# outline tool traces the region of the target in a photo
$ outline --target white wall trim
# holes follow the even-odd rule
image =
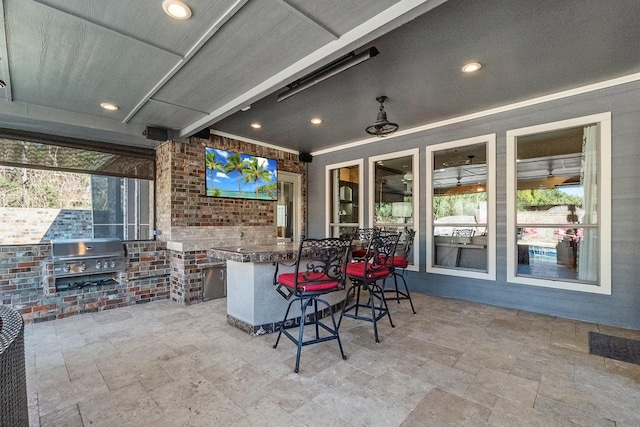
[[[299,151],[294,150],[265,142],[260,141],[232,134],[211,129],[211,134],[240,141],[246,142],[260,146],[266,147],[293,154],[299,154]]]

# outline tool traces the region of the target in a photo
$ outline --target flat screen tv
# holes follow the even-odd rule
[[[277,164],[276,160],[212,148],[205,148],[206,187],[206,196],[217,197],[266,200],[277,200]]]

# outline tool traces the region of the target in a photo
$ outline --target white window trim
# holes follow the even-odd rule
[[[560,289],[610,295],[611,291],[611,111],[582,117],[511,130],[506,132],[507,194],[507,282]],[[599,280],[598,285],[528,277],[517,276],[516,225],[516,190],[517,186],[516,163],[517,159],[516,138],[525,135],[588,125],[597,123],[599,131],[599,160],[598,179],[600,184],[598,190],[598,199],[599,203],[598,220],[600,241]]]
[[[300,239],[302,224],[302,175],[295,173],[283,171],[278,171],[278,182],[289,182],[294,184],[293,204],[294,208],[293,217],[293,240],[296,241]],[[277,222],[277,208],[276,210],[276,224]],[[281,240],[284,238],[276,238]]]
[[[325,166],[325,217],[326,225],[325,229],[326,237],[331,236],[331,227],[336,225],[347,226],[356,226],[355,223],[341,224],[331,223],[331,213],[333,200],[331,200],[331,171],[337,169],[353,166],[358,166],[358,184],[359,188],[358,195],[358,214],[359,222],[357,225],[358,228],[363,228],[364,207],[363,201],[364,195],[363,187],[364,179],[364,158],[359,159]]]
[[[426,176],[426,215],[427,221],[426,244],[427,250],[426,269],[428,273],[447,275],[470,278],[496,281],[496,184],[496,135],[495,133],[426,146],[427,167]],[[480,272],[435,266],[431,255],[434,242],[433,229],[433,174],[434,170],[433,155],[434,151],[457,148],[480,143],[486,143],[487,161],[486,159],[487,175],[486,187],[487,192],[487,272]]]
[[[368,185],[369,213],[368,223],[371,228],[374,224],[375,202],[375,162],[402,157],[412,156],[412,162],[413,186],[412,193],[414,213],[413,216],[414,220],[413,229],[416,233],[414,240],[413,251],[413,262],[406,269],[412,271],[419,271],[419,261],[420,259],[418,242],[419,238],[420,204],[419,197],[420,193],[419,188],[419,148],[411,149],[377,156],[369,157],[368,165],[369,179]]]

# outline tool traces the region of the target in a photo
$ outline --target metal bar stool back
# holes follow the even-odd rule
[[[339,336],[338,329],[331,304],[320,297],[329,293],[344,290],[346,281],[346,267],[351,247],[351,239],[329,238],[325,239],[303,239],[300,244],[295,264],[295,273],[281,273],[277,278],[278,288],[285,287],[292,298],[288,305],[284,318],[280,326],[278,336],[274,348],[277,348],[281,335],[287,336],[297,347],[295,373],[299,373],[301,350],[303,346],[314,344],[331,340],[337,340],[342,357],[346,359]],[[300,303],[301,316],[297,337],[290,333],[286,326],[292,305],[296,302]],[[315,336],[305,341],[303,338],[305,326],[315,325]],[[318,307],[319,303],[321,309],[325,309],[332,324],[328,325],[320,321],[322,314]],[[283,295],[283,289],[277,290]]]
[[[398,304],[402,298],[409,300],[413,313],[416,314],[416,312],[404,276],[406,269],[410,263],[410,257],[414,242],[415,234],[415,230],[409,229],[406,234],[406,239],[403,246],[398,248],[393,261],[394,270],[393,274],[395,287],[384,290],[386,298],[386,294],[394,293]],[[398,278],[402,279],[404,290],[400,290],[398,287]]]
[[[359,242],[360,247],[352,250],[352,260],[361,260],[365,258],[367,251],[367,249],[370,244],[372,239],[380,235],[380,228],[360,228],[353,234],[353,239]]]
[[[373,322],[375,341],[379,342],[377,323],[381,318],[387,316],[392,327],[394,327],[384,296],[384,280],[393,275],[394,270],[393,265],[396,248],[400,234],[390,234],[383,236],[378,236],[371,239],[364,256],[360,261],[349,263],[346,269],[347,275],[353,284],[348,291],[338,325],[340,325],[344,317]],[[361,302],[361,291],[367,291],[368,299],[366,303]],[[350,300],[355,302],[349,304]],[[364,310],[362,315],[360,309]]]

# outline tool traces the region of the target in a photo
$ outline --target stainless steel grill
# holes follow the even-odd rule
[[[126,260],[124,246],[121,240],[109,238],[91,239],[57,240],[52,241],[53,272],[57,290],[63,290],[76,287],[109,283],[114,283],[113,275],[124,270],[126,265]]]

